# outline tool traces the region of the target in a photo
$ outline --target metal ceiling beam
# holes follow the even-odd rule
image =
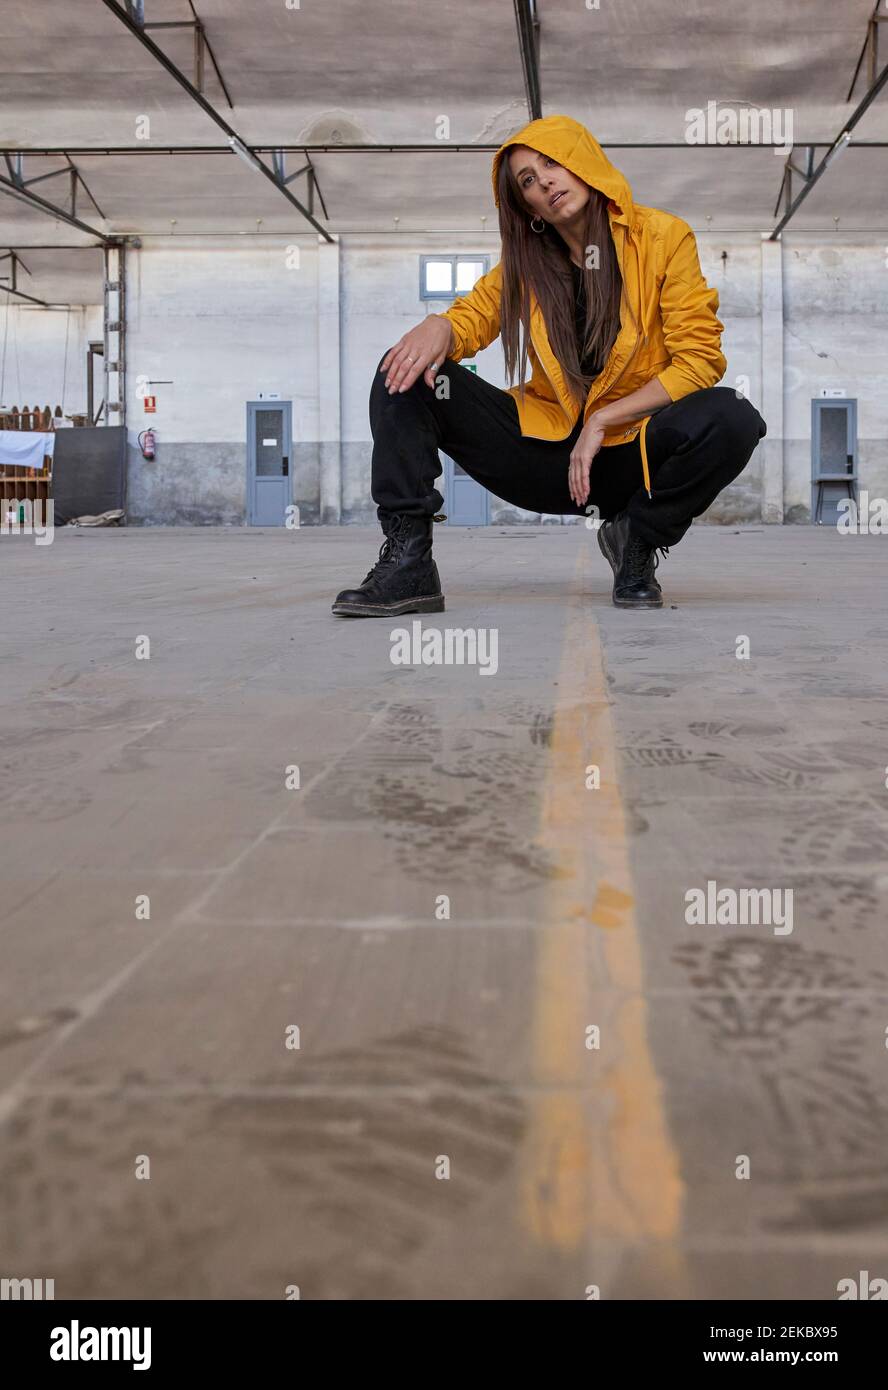
[[[519,46],[528,111],[531,120],[539,119],[542,115],[540,74],[539,69],[539,20],[537,16],[535,0],[514,0],[514,4]]]
[[[110,239],[102,232],[77,218],[74,214],[49,202],[30,190],[24,183],[21,173],[21,161],[12,161],[6,154],[6,164],[11,177],[7,178],[0,174],[0,191],[5,191],[10,195],[18,198],[30,205],[92,236],[99,238],[103,245],[109,244]]]
[[[869,86],[873,87],[878,70],[879,24],[888,22],[888,15],[878,13],[881,0],[875,0],[874,8],[867,25],[867,32],[845,101],[850,101],[865,57],[868,53]]]
[[[10,249],[0,255],[0,263],[9,260],[11,271],[11,276],[0,275],[0,281],[10,279],[10,285],[0,284],[0,291],[13,295],[28,302],[47,308],[51,307],[49,302],[36,298],[21,291],[17,288],[17,267],[19,266],[30,276],[31,272],[14,249]]]
[[[282,185],[286,185],[302,175],[307,173],[308,187],[308,205],[310,213],[314,213],[314,195],[317,190],[325,218],[329,218],[314,166],[309,157],[307,163],[289,175],[286,174],[286,150],[279,148],[271,152],[273,169]]]
[[[82,176],[66,151],[61,152],[67,163],[67,167],[49,171],[31,178],[24,178],[24,171],[23,167],[24,151],[17,151],[15,161],[11,160],[8,153],[4,151],[6,163],[12,180],[23,192],[41,181],[67,174],[70,180],[70,197],[71,201],[70,212],[72,216],[76,213],[76,196],[78,186],[83,188],[100,217],[104,219],[105,215]]]
[[[851,133],[888,81],[888,63],[872,84],[864,97],[846,122],[841,132],[830,145],[826,154],[815,169],[809,156],[808,169],[803,170],[792,164],[792,154],[787,158],[780,192],[786,190],[787,203],[783,216],[771,232],[768,240],[775,241],[797,210],[833,161],[851,142]],[[791,183],[793,171],[803,180],[803,187],[795,198],[791,198]]]
[[[333,243],[333,237],[314,217],[278,178],[273,170],[261,161],[247,143],[144,31],[144,18],[142,0],[128,0],[129,10],[125,9],[115,0],[102,0],[105,5],[206,114],[226,135],[233,151],[238,153],[271,183],[290,204],[295,207],[327,242]]]
[[[250,147],[253,153],[274,155],[279,152],[309,155],[325,154],[424,153],[494,153],[500,146],[496,144],[464,144],[436,142],[429,144],[376,144],[342,145],[306,144],[297,145],[257,144]],[[137,146],[89,147],[0,147],[0,154],[21,154],[45,157],[69,154],[77,157],[182,156],[230,155],[231,145],[179,146],[164,146],[148,147],[143,142]],[[712,150],[714,145],[689,145],[683,140],[670,141],[615,141],[602,143],[602,149],[645,150],[649,149]],[[717,146],[718,150],[783,148],[785,141],[734,143]],[[888,140],[854,141],[854,149],[888,149]],[[829,141],[805,142],[807,148],[832,148]]]
[[[194,7],[192,0],[188,0],[193,20],[152,22],[147,24],[143,18],[135,20],[143,30],[189,28],[194,31],[194,85],[201,94],[204,89],[204,56],[208,54],[229,107],[234,110],[234,104],[231,98],[203,24]],[[132,13],[132,6],[126,6]]]
[[[48,302],[26,294],[22,292],[0,284],[0,292],[12,295],[27,302],[46,308],[61,307],[53,303]]]
[[[80,172],[73,163],[69,154],[66,151],[65,155],[68,165],[74,176],[72,196],[72,213],[75,209],[74,206],[76,187],[78,185],[83,188],[93,206],[100,216],[105,220],[105,215],[82,176]]]

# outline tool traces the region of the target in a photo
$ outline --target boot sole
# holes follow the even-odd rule
[[[656,601],[649,600],[638,602],[627,600],[621,600],[615,597],[612,600],[614,606],[625,609],[658,609],[663,607],[663,602],[662,598]]]
[[[445,610],[445,602],[443,594],[404,600],[391,605],[380,605],[349,603],[334,603],[331,612],[336,615],[359,617],[381,617],[398,616],[412,612],[440,612]]]

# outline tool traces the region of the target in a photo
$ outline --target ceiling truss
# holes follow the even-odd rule
[[[188,0],[189,7],[193,16],[191,20],[154,22],[148,24],[144,20],[144,0],[126,0],[126,8],[131,17],[145,31],[151,30],[192,28],[194,37],[193,84],[199,93],[204,92],[205,58],[209,58],[229,107],[234,110],[234,105],[202,22],[195,9],[192,0]]]
[[[265,164],[209,101],[193,82],[180,70],[147,33],[144,15],[144,0],[126,0],[125,6],[114,0],[102,0],[105,5],[205,113],[227,136],[230,149],[250,167],[265,177],[302,215],[329,244],[334,238],[315,218],[312,212],[303,205],[289,189],[288,184],[291,180],[280,177],[276,169]],[[312,199],[317,180],[312,169],[308,188]]]
[[[0,283],[0,291],[45,308],[51,307],[48,302],[20,291],[17,287],[17,272],[19,267],[30,276],[31,272],[18,254],[16,250],[10,249],[0,254],[0,263],[9,262],[10,274],[0,273],[0,282],[9,280],[10,284]]]
[[[879,24],[888,17],[877,14],[880,0],[876,0],[876,5],[867,27],[867,34],[846,99],[850,101],[865,55],[868,51],[870,84],[863,98],[845,123],[841,132],[832,142],[820,163],[814,166],[814,145],[803,146],[805,162],[804,169],[794,162],[794,150],[786,159],[775,211],[776,216],[782,195],[784,202],[784,213],[770,234],[769,240],[776,241],[785,227],[827,169],[852,141],[852,132],[888,81],[888,62],[879,74],[877,69]],[[793,197],[793,174],[803,182],[800,191]]]
[[[187,0],[192,17],[184,21],[146,21],[146,0],[101,1],[228,138],[226,145],[136,146],[65,148],[2,149],[7,176],[0,174],[0,190],[98,239],[105,246],[116,241],[78,217],[78,194],[82,192],[101,218],[106,217],[71,157],[204,156],[235,153],[253,170],[263,175],[328,243],[334,239],[315,217],[315,197],[319,200],[324,218],[330,219],[311,156],[323,153],[389,153],[494,152],[499,145],[429,143],[410,145],[386,144],[248,145],[204,94],[206,59],[210,61],[230,109],[235,107],[203,24],[191,0]],[[784,210],[769,238],[775,241],[832,162],[851,143],[852,131],[888,81],[888,63],[878,71],[880,26],[888,21],[888,14],[879,13],[881,0],[876,0],[848,93],[849,101],[866,62],[869,86],[862,99],[833,142],[808,142],[793,149],[786,160],[773,216]],[[529,118],[534,120],[543,114],[539,64],[540,23],[535,0],[513,0]],[[193,80],[186,76],[150,37],[149,30],[191,28],[194,38]],[[33,191],[34,185],[58,177],[68,178],[68,207],[55,204]],[[708,149],[706,144],[690,146],[683,142],[609,142],[607,149]],[[25,178],[25,156],[62,157],[66,166]],[[294,196],[290,186],[305,177],[307,206]],[[888,140],[854,141],[856,148],[888,148]],[[300,154],[304,162],[288,174],[286,167],[287,154]],[[732,148],[762,148],[762,144],[730,143]],[[817,164],[818,150],[827,151]]]
[[[77,188],[82,188],[100,216],[104,218],[104,214],[68,154],[62,151],[67,167],[25,179],[24,166],[27,151],[6,149],[3,154],[8,176],[0,175],[0,190],[78,229],[98,238],[104,243],[110,240],[105,234],[83,221],[77,216]],[[70,208],[66,209],[45,199],[32,191],[32,185],[60,175],[68,175]]]

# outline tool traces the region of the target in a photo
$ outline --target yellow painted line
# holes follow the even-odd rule
[[[557,866],[538,943],[532,1042],[533,1095],[521,1183],[522,1220],[539,1242],[561,1251],[578,1250],[598,1237],[630,1243],[668,1242],[679,1233],[683,1199],[679,1160],[665,1121],[660,1083],[647,1039],[647,1010],[613,722],[607,692],[598,629],[584,593],[590,565],[588,545],[580,545],[574,596],[567,622],[558,691],[562,704],[556,712],[538,837]],[[676,1250],[662,1249],[657,1259],[661,1273],[680,1286],[682,1261]],[[600,1051],[585,1048],[587,1025],[601,1028]],[[600,767],[600,789],[586,790],[586,766]]]

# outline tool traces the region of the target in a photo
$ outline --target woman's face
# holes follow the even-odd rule
[[[527,146],[520,145],[512,148],[508,155],[510,167],[529,211],[558,228],[574,221],[587,205],[590,195],[589,186],[553,159]]]

